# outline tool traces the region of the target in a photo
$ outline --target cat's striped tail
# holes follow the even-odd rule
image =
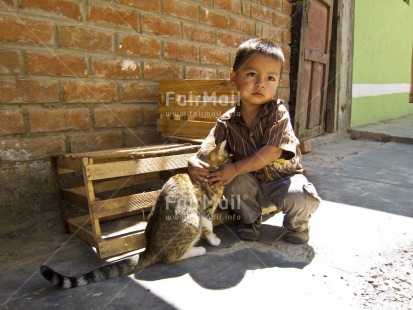
[[[77,277],[69,276],[64,276],[45,265],[40,265],[40,272],[45,279],[53,283],[58,287],[66,289],[82,286],[92,283],[103,281],[109,279],[119,277],[131,273],[136,270],[142,269],[155,263],[153,257],[149,257],[141,254],[138,261],[138,256],[134,256],[117,262],[112,263]]]

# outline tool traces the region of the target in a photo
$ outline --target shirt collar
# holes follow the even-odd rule
[[[279,105],[283,103],[283,100],[279,99],[275,100],[271,100],[263,105],[260,110],[258,116],[259,117],[263,117],[270,113],[272,109],[277,109]],[[236,105],[235,108],[233,119],[237,122],[242,122],[241,111],[241,98]]]

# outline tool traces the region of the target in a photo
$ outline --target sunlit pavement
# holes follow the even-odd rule
[[[87,245],[76,238],[70,239],[60,251],[56,252],[56,242],[51,242],[50,251],[35,252],[36,243],[31,244],[33,256],[1,268],[0,303],[5,309],[43,309],[48,308],[71,309],[190,309],[232,308],[243,309],[359,309],[362,296],[357,295],[357,288],[365,282],[371,268],[381,263],[383,255],[413,241],[413,144],[386,143],[346,138],[313,145],[313,151],[304,156],[304,164],[308,171],[307,176],[315,185],[323,202],[311,220],[311,238],[308,245],[293,245],[273,239],[282,220],[282,214],[275,214],[264,221],[261,242],[241,242],[234,233],[235,228],[222,226],[216,228],[216,233],[222,240],[220,247],[207,246],[207,255],[170,265],[156,265],[130,276],[69,290],[55,289],[38,274],[38,266],[44,262],[64,273],[82,273],[102,264]]]

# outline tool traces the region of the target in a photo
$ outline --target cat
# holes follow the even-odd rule
[[[217,206],[223,194],[223,185],[212,189],[210,183],[204,182],[197,183],[192,182],[188,174],[182,173],[171,177],[164,185],[157,200],[150,213],[145,231],[146,247],[143,253],[107,265],[77,277],[63,276],[43,264],[40,268],[40,272],[44,278],[59,287],[67,289],[81,286],[100,281],[125,275],[144,268],[156,263],[170,264],[176,261],[206,254],[206,248],[194,244],[203,236],[212,246],[218,246],[221,241],[213,232],[212,217]],[[198,152],[197,157],[210,165],[210,170],[215,170],[229,160],[229,155],[225,149],[226,141],[216,146],[213,139],[207,139]]]

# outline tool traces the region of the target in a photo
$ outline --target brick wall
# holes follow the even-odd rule
[[[279,91],[280,98],[289,99],[289,75],[291,6],[288,0],[95,0],[0,0],[0,161],[1,167],[0,212],[10,216],[0,216],[0,228],[11,224],[7,219],[11,217],[16,225],[22,228],[33,220],[33,214],[56,216],[48,155],[53,154],[150,144],[161,141],[155,127],[158,93],[158,81],[162,79],[206,79],[227,78],[237,45],[249,37],[266,37],[281,45],[288,59]]]

